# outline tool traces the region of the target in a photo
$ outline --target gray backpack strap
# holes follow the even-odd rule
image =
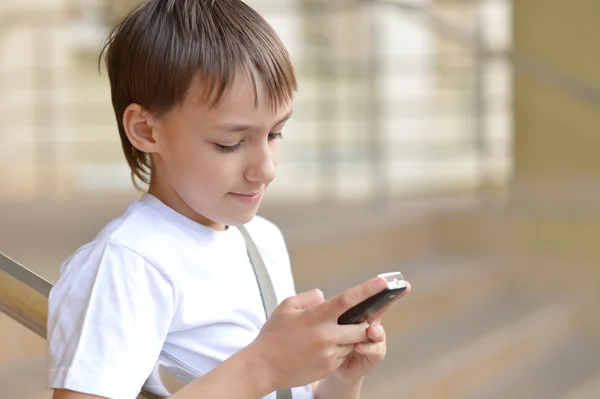
[[[245,239],[248,255],[256,277],[266,317],[268,318],[278,305],[278,301],[274,289],[273,285],[265,265],[258,249],[244,226],[237,226]],[[277,399],[293,399],[291,389],[277,390]]]

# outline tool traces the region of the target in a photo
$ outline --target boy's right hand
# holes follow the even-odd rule
[[[354,344],[365,341],[369,323],[354,325],[337,325],[337,319],[345,311],[383,290],[388,285],[383,278],[375,278],[347,290],[336,296],[325,301],[322,292],[316,289],[288,298],[278,306],[263,327],[259,335],[252,345],[256,349],[259,363],[271,378],[270,385],[275,390],[288,387],[302,386],[321,379],[330,374],[342,364],[346,356],[354,350]]]

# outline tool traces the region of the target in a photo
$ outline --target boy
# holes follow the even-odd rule
[[[62,264],[60,277],[50,295],[48,331],[49,383],[56,399],[82,399],[89,398],[134,399],[151,374],[161,349],[198,371],[199,377],[171,398],[275,398],[274,390],[293,387],[294,398],[359,398],[361,381],[385,356],[385,335],[378,318],[369,325],[339,326],[336,318],[351,306],[380,291],[385,282],[375,278],[326,301],[317,289],[296,296],[285,242],[277,227],[256,215],[261,198],[274,176],[279,159],[279,141],[284,124],[291,115],[296,79],[288,53],[271,27],[241,0],[150,0],[131,13],[112,33],[105,49],[114,107],[123,149],[134,176],[149,184],[149,191]],[[281,302],[267,322],[243,238],[236,226],[244,225],[258,246]]]

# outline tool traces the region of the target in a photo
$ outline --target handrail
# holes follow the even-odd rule
[[[493,51],[486,47],[477,36],[470,33],[461,27],[446,20],[435,12],[431,6],[425,6],[407,3],[399,0],[363,0],[375,4],[389,5],[426,16],[430,21],[434,29],[446,37],[451,39],[470,48],[478,55],[484,58],[499,58],[509,60],[514,67],[516,73],[528,76],[555,87],[579,99],[586,100],[592,103],[600,104],[600,87],[580,79],[568,72],[563,70],[549,62],[519,50],[513,50]]]
[[[42,338],[46,339],[47,333],[48,299],[52,284],[7,256],[0,252],[0,312],[4,313]],[[153,380],[151,390],[144,387],[138,396],[138,399],[164,399],[175,393],[198,377],[199,373],[184,364],[163,351],[157,359],[157,363],[152,374]],[[160,383],[160,388],[156,388],[156,383]]]

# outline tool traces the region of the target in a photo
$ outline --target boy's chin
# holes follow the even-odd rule
[[[227,226],[241,226],[246,224],[252,220],[256,215],[257,214],[257,210],[252,210],[254,211],[245,212],[244,214],[240,214],[226,218],[226,219],[223,224]]]

